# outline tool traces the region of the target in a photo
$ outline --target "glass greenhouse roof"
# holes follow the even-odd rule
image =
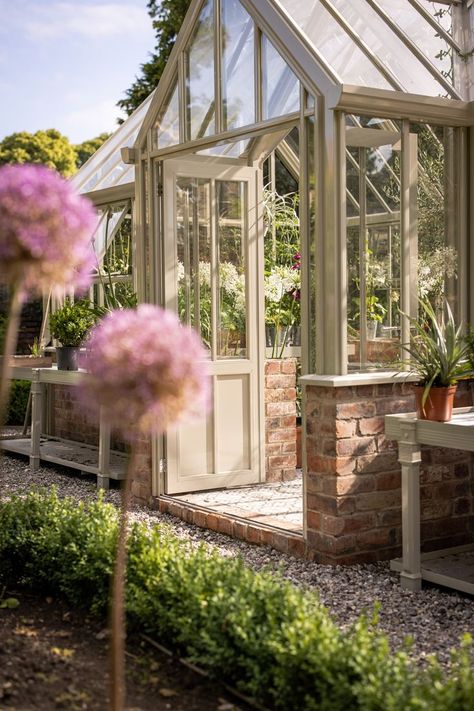
[[[125,164],[121,157],[121,148],[133,145],[141,125],[146,114],[153,94],[151,94],[119,128],[91,157],[71,179],[73,185],[79,193],[87,193],[134,182],[134,166]]]
[[[274,0],[275,4],[280,6],[288,18],[296,24],[341,82],[374,88],[392,89],[431,96],[446,96],[454,98],[464,98],[453,88],[455,55],[462,55],[462,48],[452,35],[452,9],[450,4],[423,0],[314,0],[308,3],[297,0]]]

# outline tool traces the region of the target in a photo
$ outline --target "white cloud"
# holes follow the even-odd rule
[[[145,4],[141,7],[131,3],[105,2],[91,4],[68,1],[70,2],[54,2],[41,6],[36,2],[28,3],[27,12],[23,9],[21,21],[24,32],[33,39],[49,39],[74,35],[89,38],[101,38],[109,36],[123,35],[126,39],[127,35],[142,35],[150,32],[151,24]]]
[[[116,105],[116,100],[110,99],[95,103],[93,106],[74,109],[61,118],[60,125],[60,130],[64,134],[74,143],[78,143],[95,136],[103,132],[114,132],[118,127],[116,120],[120,113]]]

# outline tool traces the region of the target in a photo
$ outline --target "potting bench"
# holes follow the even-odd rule
[[[0,445],[3,450],[29,456],[31,471],[37,471],[41,460],[80,470],[82,472],[96,475],[98,488],[108,488],[110,479],[120,480],[125,477],[126,455],[110,450],[110,428],[101,415],[99,422],[99,438],[98,447],[46,435],[44,431],[44,403],[46,386],[54,385],[77,386],[88,373],[82,370],[74,371],[59,370],[54,366],[47,368],[36,368],[16,367],[11,369],[10,379],[26,380],[31,382],[32,409],[30,437],[14,437],[2,438]]]
[[[391,569],[400,572],[401,587],[415,591],[421,589],[422,579],[474,595],[474,545],[468,545],[421,554],[420,543],[420,465],[422,444],[474,452],[474,407],[455,409],[451,420],[444,423],[417,419],[415,412],[385,416],[385,436],[398,441],[399,461],[402,466],[402,536],[403,558],[391,561]]]

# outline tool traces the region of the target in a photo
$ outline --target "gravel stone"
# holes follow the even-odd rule
[[[444,665],[449,661],[449,650],[458,645],[460,637],[465,633],[474,634],[474,599],[467,595],[425,584],[420,592],[401,590],[398,575],[390,571],[388,562],[347,567],[322,565],[287,555],[266,547],[258,546],[189,524],[169,515],[137,507],[131,513],[132,519],[150,524],[166,523],[178,537],[197,545],[203,542],[216,548],[224,557],[241,556],[250,567],[258,571],[265,567],[277,571],[294,584],[317,592],[321,601],[329,610],[342,629],[354,622],[362,611],[371,612],[379,602],[379,626],[388,636],[393,648],[399,648],[407,637],[413,640],[411,655],[421,662],[429,655],[435,653]],[[78,501],[93,500],[97,494],[95,478],[55,466],[41,466],[37,472],[32,473],[25,459],[5,454],[0,463],[0,489],[3,499],[14,493],[25,494],[33,487],[57,487],[59,496],[70,496]],[[120,494],[117,488],[105,493],[105,500],[116,506],[120,505]]]

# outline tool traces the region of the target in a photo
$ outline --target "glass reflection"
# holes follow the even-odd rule
[[[266,36],[262,34],[262,42],[263,118],[267,119],[280,116],[297,111],[299,107],[300,87],[298,79]]]
[[[188,48],[185,54],[186,66],[186,92],[187,128],[188,138],[192,140],[213,134],[215,130],[214,65],[214,39],[213,0],[207,0],[204,5]]]
[[[216,196],[218,235],[218,321],[218,358],[245,357],[247,353],[246,342],[247,321],[245,260],[246,240],[246,183],[239,181],[216,181]]]
[[[254,72],[254,30],[253,21],[237,0],[222,0],[221,4],[222,26],[222,92],[224,127],[229,129],[253,123],[255,119]]]

